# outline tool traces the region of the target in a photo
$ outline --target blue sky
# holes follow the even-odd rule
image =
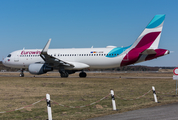
[[[50,47],[51,48],[88,48],[92,46],[97,47],[106,47],[107,45],[122,46],[128,46],[132,44],[151,20],[156,14],[166,14],[166,16],[164,24],[161,38],[159,48],[167,49],[174,52],[166,56],[161,57],[157,59],[145,62],[139,63],[139,65],[158,66],[178,66],[178,35],[177,37],[178,29],[177,31],[178,25],[178,1],[176,0],[104,0],[32,0],[0,0],[0,36],[1,40],[0,49],[0,57],[2,58],[7,56],[10,52],[21,49],[25,48],[26,49],[42,49],[45,45],[49,38],[53,38]]]

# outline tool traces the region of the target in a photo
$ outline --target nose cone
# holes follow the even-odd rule
[[[6,59],[6,58],[2,60],[2,63],[5,67],[6,60],[5,62]]]
[[[9,66],[9,62],[7,58],[4,58],[2,62],[3,65],[7,67],[9,67],[8,64]]]

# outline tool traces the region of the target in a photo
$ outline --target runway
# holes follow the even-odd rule
[[[107,77],[106,76],[104,77],[99,76],[101,77],[98,76],[95,76],[93,77],[85,77],[88,78],[108,78],[121,79],[144,79],[142,78],[147,79],[156,79],[154,78],[161,79],[165,79],[172,78],[174,77]],[[26,77],[30,77],[43,78],[62,78],[59,76],[24,76]],[[0,75],[2,77],[20,77],[18,76],[14,76],[10,75],[12,76],[6,75]],[[69,75],[69,79],[70,78],[80,78],[76,76],[71,76],[71,77]]]
[[[167,77],[163,76],[165,77],[157,76],[143,76],[145,77],[141,76],[121,76],[123,75],[119,76],[120,75],[116,76],[104,76],[106,75],[100,76],[93,76],[89,75],[85,78],[104,78],[102,79],[106,78],[121,79],[165,79],[174,78],[172,77]],[[35,75],[26,75],[23,77],[29,77],[44,78],[61,78],[60,75],[56,76],[57,75],[52,76],[52,75],[47,76]],[[0,74],[0,77],[19,77],[19,72],[2,72],[5,73],[18,73],[16,75],[12,75]],[[79,76],[69,76],[69,78],[79,78]]]
[[[178,103],[173,103],[175,104],[172,104],[160,106],[148,108],[136,110],[123,113],[122,113],[111,115],[95,118],[89,119],[87,120],[178,120],[178,113],[177,115],[178,109]]]

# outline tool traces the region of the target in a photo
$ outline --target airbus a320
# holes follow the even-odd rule
[[[165,15],[155,15],[154,17],[144,30],[132,45],[125,47],[108,46],[105,48],[93,48],[59,49],[48,49],[51,41],[51,38],[49,40],[43,49],[24,49],[15,51],[11,53],[2,61],[5,66],[16,68],[21,68],[20,77],[24,77],[24,69],[27,68],[31,74],[38,75],[46,73],[55,69],[57,69],[62,77],[68,77],[70,73],[71,75],[77,71],[82,71],[79,73],[79,77],[86,77],[87,75],[84,69],[89,69],[98,68],[96,69],[114,68],[124,66],[141,62],[153,59],[162,56],[169,54],[169,50],[163,49],[159,49],[158,47],[163,26]]]

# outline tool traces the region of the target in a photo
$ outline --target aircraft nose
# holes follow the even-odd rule
[[[4,58],[2,61],[2,64],[5,65],[6,65],[6,60],[8,59]]]
[[[2,63],[4,66],[5,59],[4,60],[3,58]]]

